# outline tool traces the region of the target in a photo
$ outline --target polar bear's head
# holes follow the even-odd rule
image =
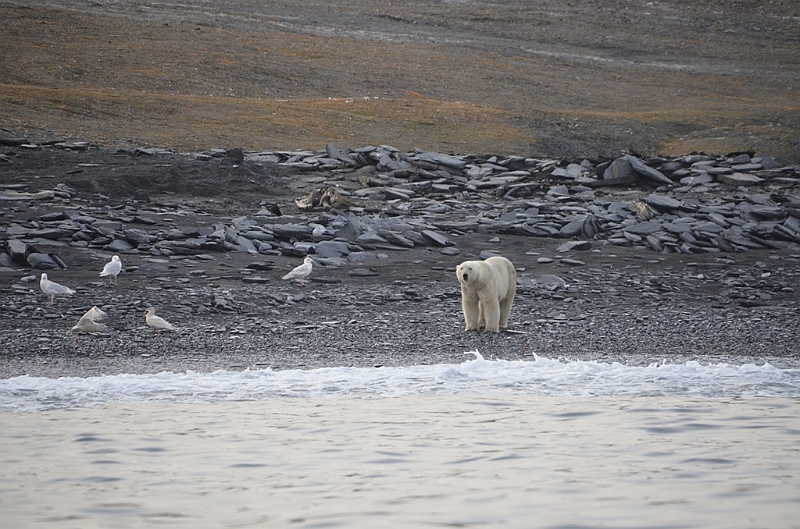
[[[466,261],[457,266],[456,274],[460,283],[468,287],[473,286],[478,283],[480,278],[481,264],[479,261]]]

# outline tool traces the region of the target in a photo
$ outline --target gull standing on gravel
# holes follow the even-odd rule
[[[105,264],[103,270],[98,274],[102,277],[109,276],[109,284],[117,284],[117,275],[121,272],[122,268],[122,263],[118,255],[114,255],[111,260]]]
[[[148,326],[153,329],[157,331],[164,330],[177,331],[177,328],[172,325],[162,318],[155,315],[155,310],[152,306],[146,309],[146,314],[145,319]]]
[[[297,280],[300,284],[305,285],[305,279],[311,274],[313,266],[313,259],[307,256],[304,260],[304,263],[298,266],[285,275],[282,279],[285,280]]]
[[[57,295],[70,295],[75,294],[75,290],[69,288],[53,281],[49,281],[47,273],[41,273],[40,288],[42,292],[50,297],[49,305],[54,305],[54,297]]]

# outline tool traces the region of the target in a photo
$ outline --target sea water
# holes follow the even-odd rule
[[[730,528],[800,528],[800,370],[751,365],[655,364],[645,367],[537,358],[528,362],[486,361],[476,352],[463,364],[368,369],[336,368],[311,370],[178,373],[57,379],[24,377],[0,380],[0,527],[107,528],[126,527],[299,527]]]

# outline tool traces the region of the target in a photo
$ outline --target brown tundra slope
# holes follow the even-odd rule
[[[155,146],[191,150],[233,146],[251,150],[321,148],[330,140],[345,149],[383,143],[405,150],[416,147],[439,151],[580,157],[633,151],[643,154],[685,154],[695,150],[718,153],[749,150],[800,161],[800,4],[792,0],[631,1],[627,0],[512,0],[503,2],[404,0],[387,3],[352,0],[263,2],[259,0],[215,1],[189,0],[176,4],[138,0],[78,1],[65,4],[40,0],[1,0],[0,9],[0,136],[24,137],[36,142],[57,139],[85,140],[109,146]]]

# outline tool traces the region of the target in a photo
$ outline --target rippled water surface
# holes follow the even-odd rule
[[[103,377],[96,379],[36,379],[25,377],[0,381],[0,472],[0,527],[444,527],[800,528],[800,389],[795,371],[753,366],[656,366],[641,368],[585,363],[506,363],[477,360],[458,366],[433,366],[387,370],[322,370],[281,374],[265,372]]]

